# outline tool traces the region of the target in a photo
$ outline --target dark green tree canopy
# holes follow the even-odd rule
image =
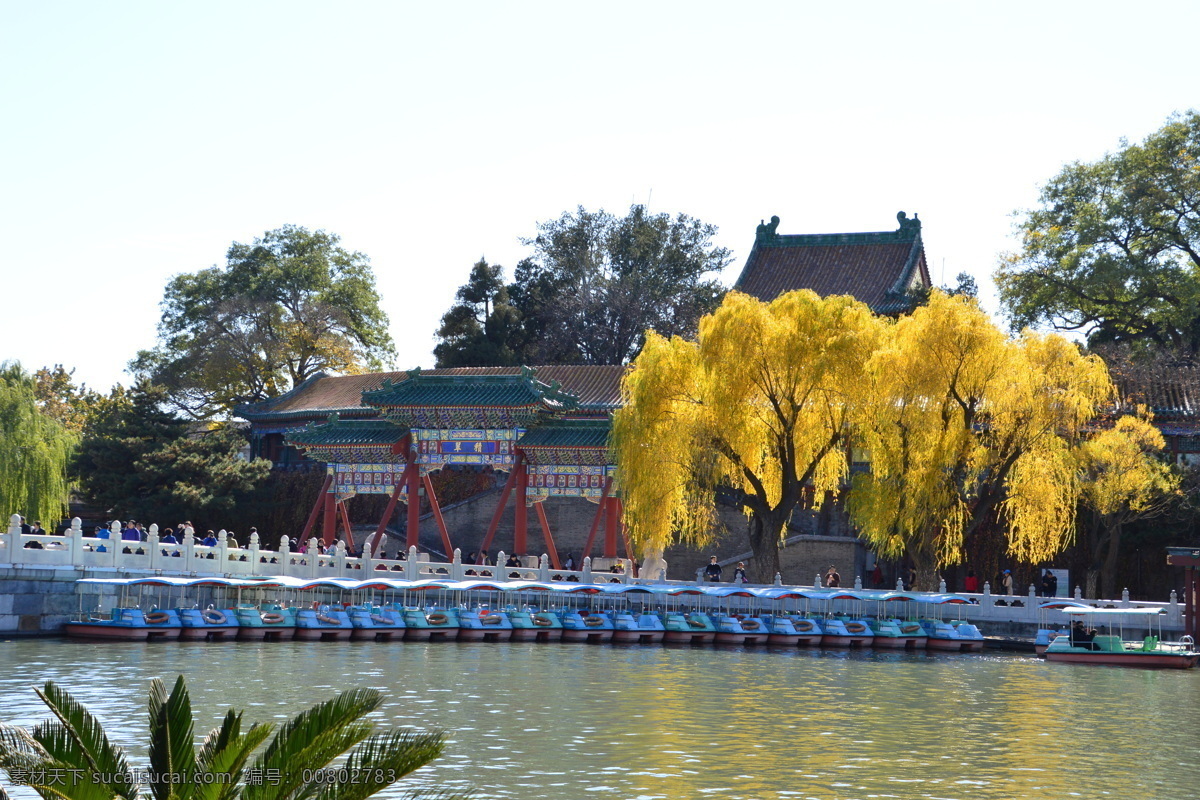
[[[648,328],[666,336],[696,336],[698,320],[718,306],[725,291],[715,277],[732,260],[728,250],[712,244],[717,228],[685,215],[651,214],[641,205],[633,205],[625,217],[580,208],[538,225],[538,235],[521,241],[532,249],[532,256],[517,264],[513,283],[503,287],[500,268],[479,262],[444,318],[436,350],[439,366],[565,363],[625,364],[640,352]]]
[[[1042,189],[1039,206],[1028,213],[1019,225],[1022,247],[1003,261],[995,274],[1003,304],[1015,327],[1045,325],[1056,329],[1087,332],[1092,343],[1122,341],[1200,353],[1200,113],[1191,111],[1175,116],[1140,144],[1129,144],[1093,163],[1070,163]]]
[[[468,282],[458,289],[455,303],[443,317],[437,335],[439,342],[434,350],[437,367],[482,366],[505,366],[517,364],[522,332],[519,314],[509,300],[508,290],[503,281],[503,268],[499,265],[490,265],[482,258],[472,269]]]
[[[199,521],[231,513],[238,503],[247,499],[269,474],[270,462],[260,459],[249,461],[240,456],[246,440],[236,428],[222,424],[206,430],[165,410],[166,391],[142,382],[127,393],[116,393],[103,403],[85,434],[73,466],[85,498],[117,516],[168,525],[186,519]]]
[[[395,354],[368,257],[342,248],[337,235],[290,225],[266,233],[249,245],[235,242],[228,251],[226,265],[177,276],[166,286],[158,330],[158,344],[153,350],[141,351],[129,367],[136,376],[167,388],[170,404],[193,417],[204,418],[227,413],[237,404],[274,397],[321,371],[351,372],[382,369]]]

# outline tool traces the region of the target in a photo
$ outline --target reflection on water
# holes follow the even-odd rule
[[[227,706],[247,707],[249,720],[283,719],[342,688],[376,685],[390,696],[379,716],[391,724],[451,730],[447,755],[416,775],[417,782],[475,788],[489,798],[821,798],[1167,798],[1200,796],[1200,670],[1157,672],[1045,663],[1032,657],[783,650],[462,643],[79,643],[57,640],[0,641],[0,719],[28,725],[46,716],[30,686],[47,678],[60,682],[104,721],[112,735],[144,764],[145,698],[149,678],[187,676],[201,732],[214,726]]]

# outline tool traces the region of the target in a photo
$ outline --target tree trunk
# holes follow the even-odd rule
[[[748,570],[749,578],[752,583],[770,584],[774,582],[775,575],[780,572],[779,546],[780,536],[786,520],[777,510],[769,513],[755,512],[751,517],[749,529],[749,537],[753,558]]]
[[[1100,585],[1103,599],[1112,599],[1119,596],[1115,585],[1115,575],[1122,531],[1120,523],[1112,523],[1109,527],[1109,533],[1107,537],[1107,551],[1101,567],[1100,576]]]
[[[908,554],[913,564],[915,579],[912,589],[918,591],[936,591],[939,586],[936,558],[932,552],[924,547],[910,547],[908,549]]]

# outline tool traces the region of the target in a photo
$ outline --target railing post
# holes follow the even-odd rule
[[[453,580],[463,580],[463,574],[461,548],[455,548],[453,552],[450,568],[450,575]]]
[[[348,577],[346,558],[347,560],[346,549],[346,544],[344,540],[339,540],[336,546],[335,553],[333,559],[333,565],[335,572],[338,577]]]
[[[862,579],[860,575],[855,576],[854,588],[857,590],[862,590]],[[943,584],[943,592],[944,590],[944,582]]]
[[[1028,595],[1029,600],[1031,601],[1031,605],[1036,605],[1037,595],[1037,590],[1035,584],[1031,583],[1029,586]]]
[[[498,580],[509,580],[507,571],[507,567],[503,566],[507,560],[507,554],[501,549],[497,554],[495,561],[495,566],[498,571],[496,574]]]
[[[990,582],[985,582],[983,588],[983,595],[980,602],[981,607],[990,608],[994,607],[994,599],[991,593]]]
[[[225,529],[221,529],[217,534],[217,545],[215,557],[220,566],[214,570],[217,574],[227,572],[228,554],[228,533]]]
[[[539,580],[544,582],[550,580],[550,573],[549,556],[545,553],[541,555],[539,562]]]
[[[582,579],[584,583],[590,584],[594,582],[592,574],[592,564],[590,556],[588,556],[583,558],[582,567],[583,577]]]
[[[1076,585],[1074,593],[1074,599],[1078,601],[1082,601],[1082,590],[1080,586]]]
[[[194,573],[198,570],[195,561],[195,548],[194,529],[190,526],[185,526],[184,533],[182,538],[183,552],[181,557],[184,562],[183,569],[187,572]]]
[[[4,536],[4,543],[7,550],[8,562],[14,564],[18,563],[21,547],[20,538],[21,528],[20,515],[13,513],[10,517],[7,532]]]
[[[418,579],[419,575],[419,565],[417,561],[418,554],[416,546],[409,546],[405,567],[406,579],[410,581],[414,581]]]
[[[774,578],[774,585],[778,586],[782,586],[782,578],[781,573],[777,572]]]
[[[81,566],[83,562],[83,543],[82,520],[78,517],[74,517],[71,522],[71,525],[67,532],[68,541],[67,546],[70,553],[71,565]]]
[[[308,576],[314,578],[319,576],[319,568],[321,553],[321,540],[315,537],[309,539],[309,544],[307,549],[308,559]]]
[[[110,532],[108,544],[108,549],[110,554],[111,564],[115,569],[121,567],[121,550],[123,546],[121,538],[121,523],[115,520],[110,523],[109,530]]]
[[[1182,625],[1182,618],[1176,590],[1172,589],[1170,595],[1170,599],[1167,608],[1167,623],[1173,626]]]
[[[248,574],[253,575],[259,575],[260,556],[260,535],[256,532],[251,532],[249,539],[249,554],[248,558],[251,565],[248,570]]]
[[[364,547],[360,557],[360,561],[362,565],[362,579],[367,579],[374,573],[373,554],[373,547]]]
[[[148,531],[146,545],[149,558],[149,565],[152,570],[161,569],[161,553],[159,549],[159,527],[156,523],[152,523]]]

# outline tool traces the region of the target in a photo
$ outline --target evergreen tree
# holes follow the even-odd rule
[[[503,268],[499,265],[489,265],[484,258],[473,266],[467,283],[460,287],[456,295],[456,302],[443,317],[437,336],[440,340],[434,351],[437,367],[482,366],[505,366],[518,364],[520,328],[519,314],[510,302],[508,291],[503,282]]]
[[[269,462],[261,459],[247,460],[240,454],[246,440],[233,426],[198,427],[165,410],[166,391],[143,383],[134,387],[127,396],[114,393],[85,435],[74,464],[84,496],[118,518],[132,517],[149,522],[173,523],[185,518],[195,520],[229,512],[258,487],[269,472]]]

